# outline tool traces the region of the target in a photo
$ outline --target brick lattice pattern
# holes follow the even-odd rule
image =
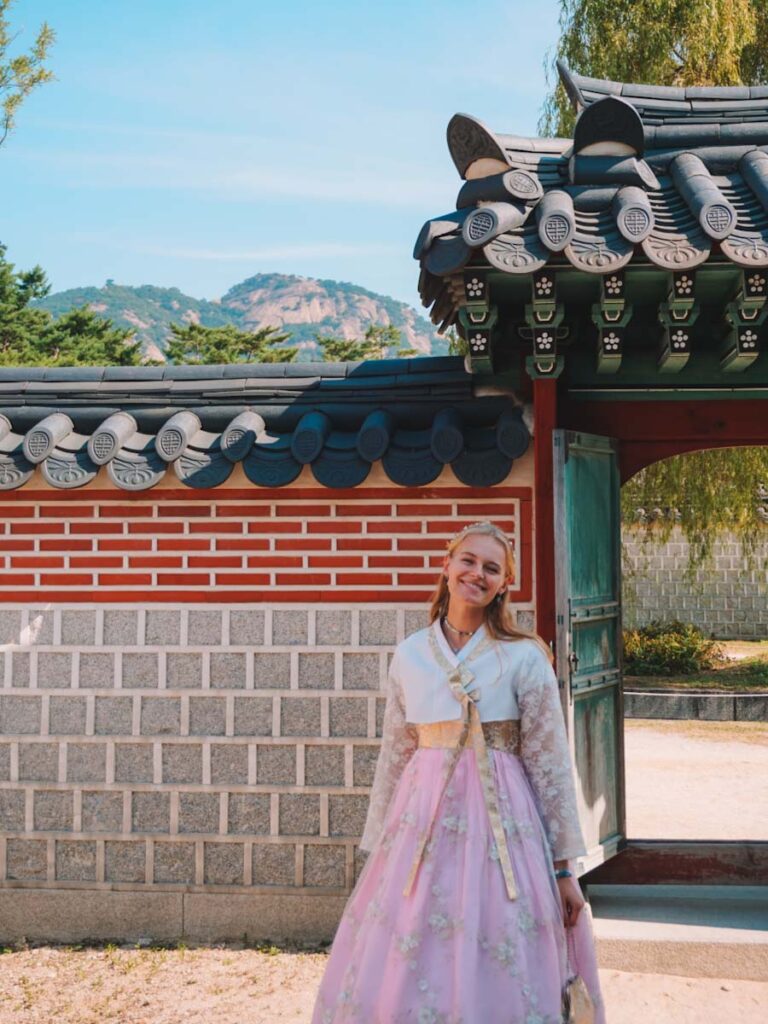
[[[196,494],[165,490],[128,500],[114,491],[93,491],[64,500],[60,495],[26,489],[17,501],[7,497],[0,506],[0,567],[3,571],[0,601],[39,601],[43,591],[48,601],[79,602],[151,601],[163,603],[197,601],[227,604],[242,602],[381,602],[388,595],[401,603],[427,601],[448,538],[467,523],[490,516],[515,539],[519,585],[512,597],[522,602],[531,600],[532,489],[502,486],[485,491],[459,487],[422,488],[368,487],[362,499],[359,491],[333,492],[320,488],[284,488],[273,492],[225,490]]]
[[[186,608],[0,609],[1,636],[23,638],[5,652],[4,685],[0,692],[0,866],[5,885],[104,888],[165,886],[307,888],[349,891],[356,872],[356,843],[363,825],[381,729],[384,698],[381,692],[393,644],[427,622],[425,611],[390,608],[226,609],[192,606]]]

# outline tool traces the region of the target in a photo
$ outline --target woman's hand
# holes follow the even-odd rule
[[[565,877],[557,880],[557,884],[561,899],[563,912],[563,919],[565,927],[572,927],[576,925],[580,912],[586,903],[577,884],[572,877]]]

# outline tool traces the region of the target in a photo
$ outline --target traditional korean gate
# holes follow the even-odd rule
[[[585,872],[614,855],[625,832],[621,634],[620,481],[616,441],[609,438],[557,429],[553,434],[556,577],[556,667],[567,726],[577,772],[580,816],[588,851],[579,868]]]
[[[448,125],[448,146],[462,181],[454,211],[431,218],[419,233],[415,253],[421,265],[420,294],[435,323],[456,327],[467,346],[466,365],[475,378],[477,394],[504,388],[533,410],[536,624],[541,637],[556,643],[558,675],[580,783],[581,813],[589,851],[582,864],[591,884],[765,884],[768,843],[722,843],[654,838],[625,839],[620,633],[619,484],[653,463],[677,454],[723,446],[764,444],[768,392],[768,93],[748,94],[742,87],[674,88],[584,78],[560,65],[561,80],[577,115],[572,139],[527,139],[494,132],[472,116],[457,114]]]

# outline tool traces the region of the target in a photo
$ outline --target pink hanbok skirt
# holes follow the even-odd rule
[[[446,750],[422,747],[415,752],[400,779],[389,806],[382,835],[371,852],[343,913],[317,999],[311,1024],[559,1024],[561,1020],[561,994],[567,976],[566,941],[561,904],[545,834],[521,760],[513,754],[493,749],[491,755],[501,814],[519,897],[508,898],[490,826],[473,749],[463,751],[438,808]],[[577,966],[596,1004],[596,1024],[605,1023],[588,905],[573,930]],[[435,816],[432,836],[409,896],[403,895],[420,834]]]

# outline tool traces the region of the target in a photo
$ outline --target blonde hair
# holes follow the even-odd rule
[[[533,639],[552,661],[552,653],[548,645],[536,632],[523,629],[516,625],[509,602],[509,592],[506,588],[504,593],[498,595],[485,609],[484,623],[489,634],[496,639],[515,641],[525,639]],[[514,577],[514,557],[511,544],[505,533],[497,526],[489,521],[483,521],[466,526],[447,543],[447,556],[452,557],[463,541],[471,535],[489,536],[500,543],[504,549],[504,572],[506,577]],[[441,570],[437,586],[430,600],[429,617],[430,623],[447,616],[450,598],[446,577]]]

